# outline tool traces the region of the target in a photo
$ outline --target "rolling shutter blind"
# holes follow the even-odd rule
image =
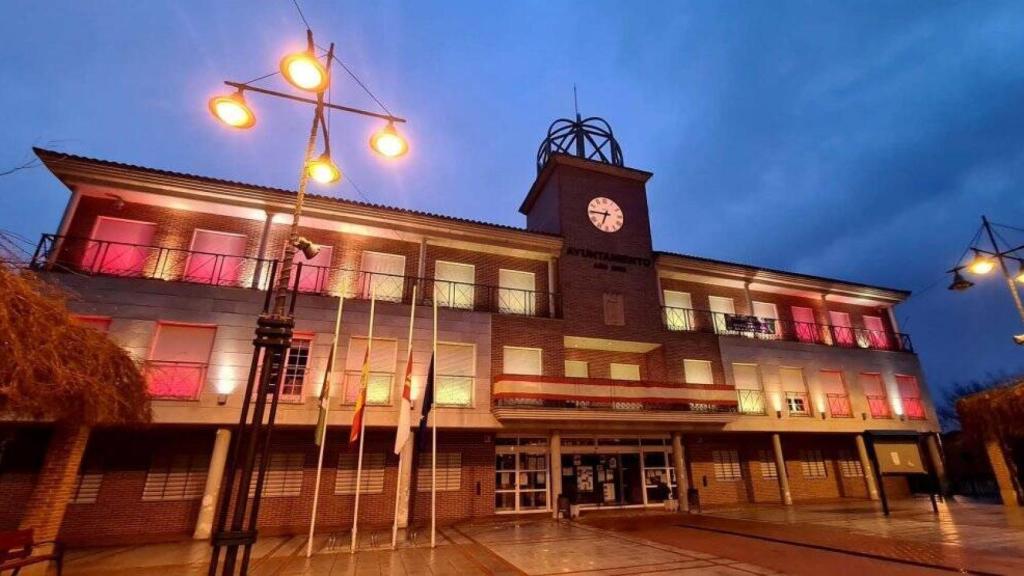
[[[271,454],[265,475],[262,497],[273,497],[300,496],[302,489],[304,470],[305,454],[301,452],[278,452]],[[257,469],[254,468],[249,491],[249,498],[255,497]],[[260,465],[258,455],[254,466]]]
[[[504,347],[503,354],[503,373],[507,374],[530,375],[542,375],[541,349],[531,348]]]
[[[837,371],[824,370],[819,373],[819,382],[823,393],[828,394],[846,394],[846,389],[845,384],[841,372]]]
[[[461,474],[462,468],[461,453],[439,453],[437,455],[437,472],[436,476],[437,486],[437,491],[458,491],[461,487]],[[431,492],[431,470],[432,455],[428,453],[419,453],[419,466],[417,472],[417,492]]]
[[[150,360],[167,362],[207,363],[211,352],[216,331],[216,327],[198,326],[186,326],[170,324],[159,324],[157,331],[156,340]]]
[[[685,359],[684,362],[684,376],[687,383],[694,384],[713,384],[712,366],[710,361]]]
[[[581,378],[589,378],[589,367],[587,361],[564,360],[564,373],[566,377]]]
[[[887,396],[884,383],[880,374],[874,373],[861,373],[858,377],[861,387],[865,395],[870,396],[879,396],[883,397]]]
[[[385,453],[364,453],[360,489],[360,494],[383,494],[385,467]],[[348,494],[355,494],[357,470],[357,454],[340,454],[334,489],[335,495]]]
[[[743,390],[761,390],[762,387],[758,372],[758,368],[756,364],[744,364],[734,363],[733,368],[735,388]]]
[[[715,450],[712,452],[715,478],[722,481],[732,481],[741,479],[741,468],[737,450]]]
[[[780,380],[783,391],[788,392],[806,393],[806,387],[803,376],[802,370],[798,368],[786,368],[784,367],[779,369]]]
[[[188,500],[201,498],[204,489],[209,463],[208,455],[198,454],[181,454],[167,455],[159,454],[153,456],[143,489],[142,501],[149,501]]]
[[[640,367],[636,364],[612,363],[610,365],[610,375],[612,380],[638,381],[641,379],[640,374]]]

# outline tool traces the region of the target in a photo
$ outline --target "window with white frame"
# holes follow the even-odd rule
[[[821,450],[817,449],[800,450],[801,469],[805,478],[815,479],[826,478],[827,476],[826,464]]]
[[[738,399],[738,408],[741,413],[748,414],[766,414],[765,397],[757,364],[733,363],[733,376]]]
[[[589,365],[587,361],[571,360],[564,360],[564,372],[566,377],[579,378],[589,378]]]
[[[773,338],[779,333],[778,320],[779,316],[776,304],[767,302],[753,301],[752,304],[753,308],[752,312],[754,316],[760,319],[764,327],[764,331],[756,335],[761,338]]]
[[[706,360],[684,359],[683,363],[684,367],[684,378],[686,383],[695,384],[714,384],[711,362]]]
[[[390,403],[396,365],[397,341],[393,339],[379,339],[375,337],[371,346],[368,361],[369,368],[366,399],[367,405],[389,405]],[[346,358],[345,372],[344,403],[355,403],[361,386],[363,364],[367,357],[367,347],[368,339],[364,337],[350,337]]]
[[[474,265],[437,260],[435,264],[434,295],[438,302],[438,306],[463,309],[473,309],[475,298],[475,269]]]
[[[467,407],[472,406],[476,363],[475,346],[471,344],[457,343],[438,343],[437,348],[437,356],[435,391],[435,401],[437,405],[444,406]]]
[[[610,363],[610,378],[614,380],[639,381],[641,378],[640,367],[638,364],[622,363]]]
[[[209,464],[209,454],[191,453],[171,453],[161,452],[153,454],[146,477],[142,497],[142,501],[165,501],[198,499],[203,495]]]
[[[264,478],[262,497],[292,497],[301,495],[303,481],[305,457],[304,452],[272,452],[270,456]],[[249,498],[255,497],[256,491],[256,481],[260,456],[257,455],[249,490]]]
[[[781,367],[779,370],[780,381],[785,398],[787,408],[790,415],[794,415],[805,416],[810,414],[810,408],[806,385],[802,369],[798,368]]]
[[[367,299],[374,297],[379,300],[397,302],[402,302],[405,286],[405,272],[406,260],[404,255],[400,255],[369,251],[363,251],[360,266],[362,296]]]
[[[205,380],[216,331],[215,326],[188,325],[169,323],[158,323],[149,360],[146,364],[146,376],[149,392],[155,398],[192,400],[198,398]]]
[[[246,235],[207,230],[195,229],[185,268],[184,280],[206,284],[237,286],[242,276],[247,239]]]
[[[737,481],[742,479],[742,472],[738,452],[737,450],[729,449],[724,450],[713,450],[712,455],[715,480],[724,481]]]
[[[843,477],[852,478],[864,476],[864,471],[860,460],[849,450],[839,450],[838,457],[840,472]]]
[[[692,301],[690,293],[670,290],[664,290],[663,295],[666,327],[670,330],[675,330],[686,331],[695,330]]]
[[[758,450],[758,458],[760,466],[761,475],[763,479],[778,479],[778,470],[773,451],[769,450]]]
[[[502,371],[505,374],[516,375],[542,375],[542,350],[539,348],[529,348],[505,346],[503,349],[503,366]]]
[[[717,333],[721,334],[726,333],[730,333],[727,328],[726,317],[735,314],[735,308],[733,299],[728,297],[709,296],[709,305],[713,318],[715,328]]]
[[[534,315],[536,304],[536,282],[534,273],[505,269],[499,269],[498,309],[502,313],[528,315]]]
[[[383,494],[386,456],[381,452],[366,452],[363,457],[362,469],[360,481],[360,494]],[[346,454],[339,454],[338,468],[336,472],[334,491],[335,495],[355,494],[357,470],[357,454]]]
[[[436,479],[436,488],[438,492],[451,491],[457,491],[461,488],[462,454],[457,452],[451,452],[447,453],[437,452]],[[419,465],[417,471],[417,492],[431,492],[432,454],[420,452],[419,457]]]
[[[300,399],[303,395],[303,390],[309,364],[313,335],[305,334],[296,334],[293,338],[285,360],[285,372],[281,384],[281,396],[290,399]]]

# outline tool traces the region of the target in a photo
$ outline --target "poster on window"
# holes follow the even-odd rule
[[[603,484],[603,499],[606,503],[615,501],[615,485],[612,483]]]
[[[577,490],[581,492],[592,492],[594,488],[593,468],[581,466],[577,468]]]

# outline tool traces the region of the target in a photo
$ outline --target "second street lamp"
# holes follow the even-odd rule
[[[215,527],[211,540],[213,548],[208,573],[230,575],[247,573],[252,547],[256,540],[258,516],[278,401],[284,361],[292,340],[294,324],[293,314],[299,283],[292,280],[292,267],[298,250],[308,259],[317,254],[320,248],[298,234],[307,183],[310,178],[323,183],[337,182],[342,174],[331,158],[329,127],[325,119],[325,109],[336,110],[387,120],[388,125],[382,130],[389,139],[387,144],[371,148],[388,157],[400,156],[409,147],[393,127],[406,120],[387,113],[378,113],[325,102],[325,93],[330,85],[334,48],[332,43],[325,54],[326,66],[316,57],[312,31],[307,30],[307,51],[286,56],[280,64],[282,74],[289,83],[300,89],[315,92],[315,100],[259,87],[251,83],[224,82],[237,90],[234,94],[212,98],[208,108],[218,120],[234,128],[249,128],[255,124],[255,116],[245,101],[245,91],[314,105],[314,111],[293,209],[289,238],[282,257],[271,269],[271,276],[277,275],[268,290],[262,314],[258,318],[252,358],[238,422],[230,449]],[[317,158],[313,157],[318,136],[322,136],[324,152]],[[253,485],[256,497],[249,499],[249,491]]]

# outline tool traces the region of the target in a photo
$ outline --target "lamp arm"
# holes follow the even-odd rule
[[[224,84],[242,91],[247,91],[291,100],[314,105],[318,105],[316,100],[276,91],[263,88],[244,83],[231,81],[225,81]],[[329,103],[323,103],[322,107],[370,117],[382,119],[397,123],[404,123],[408,121],[405,118],[373,112],[357,108]]]

